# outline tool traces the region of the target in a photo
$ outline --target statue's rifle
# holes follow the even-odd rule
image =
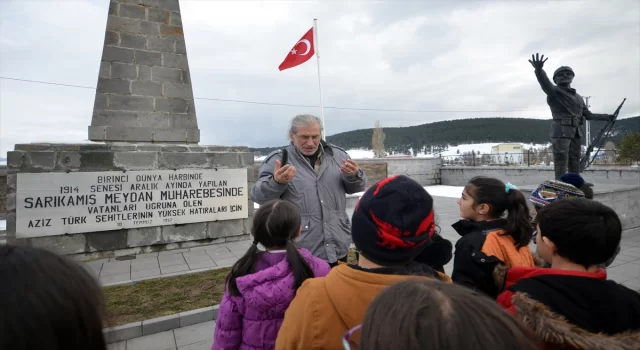
[[[598,155],[601,149],[604,142],[603,138],[608,137],[609,133],[614,125],[619,113],[621,108],[625,102],[627,98],[624,98],[621,104],[618,106],[613,115],[613,118],[605,123],[594,139],[589,145],[585,153],[580,161],[580,172],[582,172],[592,164],[595,159]],[[595,145],[598,145],[598,149],[592,158],[591,154]]]

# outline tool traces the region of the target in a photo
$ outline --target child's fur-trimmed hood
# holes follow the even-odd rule
[[[514,293],[512,301],[519,319],[527,326],[535,332],[537,338],[549,345],[562,346],[575,349],[604,350],[636,350],[640,348],[640,330],[611,335],[589,332],[579,327],[572,325],[563,317],[551,311],[543,304],[528,297],[528,295],[523,293]]]

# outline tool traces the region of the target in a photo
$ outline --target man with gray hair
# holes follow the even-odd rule
[[[321,136],[323,129],[321,119],[304,113],[293,118],[289,132],[290,143],[286,149],[288,154],[287,164],[282,164],[282,149],[268,155],[259,169],[259,178],[252,188],[250,194],[251,200],[259,204],[276,199],[284,199],[296,204],[300,211],[302,220],[301,234],[296,241],[297,247],[309,249],[313,255],[326,261],[334,267],[340,261],[346,261],[348,250],[351,243],[350,222],[346,212],[346,195],[365,190],[367,179],[364,172],[349,156],[343,149],[322,140]]]

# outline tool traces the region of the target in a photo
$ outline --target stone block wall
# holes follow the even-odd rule
[[[388,164],[385,162],[361,162],[356,160],[367,176],[368,182],[368,187],[375,183],[379,181],[388,177]]]
[[[198,129],[184,34],[178,0],[111,0],[91,125],[89,129],[89,139],[95,141],[109,141],[198,143],[200,137]]]
[[[375,164],[386,163],[386,176],[402,175],[406,175],[424,186],[435,185],[440,185],[440,169],[443,161],[439,158],[401,158],[397,159],[391,158],[371,158],[369,159],[354,159],[366,169],[367,164]],[[375,181],[370,180],[370,184],[373,184]]]
[[[26,239],[16,239],[16,190],[18,173],[121,171],[126,170],[148,170],[234,168],[247,168],[248,190],[255,181],[253,169],[253,154],[245,147],[201,146],[163,144],[142,144],[115,143],[107,144],[17,144],[14,151],[8,152],[7,197],[7,239],[9,243],[27,244],[50,249],[61,254],[72,255],[77,254],[86,257],[95,257],[134,254],[206,244],[247,239],[250,232],[253,213],[253,202],[248,201],[249,219],[241,219],[116,230],[30,238]]]
[[[549,167],[476,167],[451,166],[445,166],[440,169],[442,185],[463,186],[474,176],[483,176],[494,177],[506,182],[510,182],[516,185],[526,185],[537,184],[554,178],[553,168]],[[597,184],[640,186],[640,169],[628,167],[624,168],[598,168],[594,167],[588,169],[581,174],[586,181]]]
[[[378,163],[370,162],[363,162],[359,164],[367,175],[369,184],[372,184],[378,181],[387,177],[387,163],[383,162],[376,162]],[[259,169],[263,162],[257,162],[253,165],[254,176],[257,180],[259,177]]]

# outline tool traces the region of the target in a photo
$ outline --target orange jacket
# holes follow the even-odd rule
[[[452,277],[454,282],[482,292],[491,297],[496,298],[500,291],[493,278],[494,268],[498,265],[504,265],[508,267],[520,266],[525,267],[534,267],[534,258],[528,246],[516,248],[514,239],[509,235],[505,235],[503,228],[506,224],[506,220],[501,219],[490,221],[473,222],[466,220],[462,220],[451,226],[462,236],[456,243]]]
[[[369,272],[351,267],[345,264],[341,264],[331,270],[326,277],[307,279],[298,290],[296,295],[285,314],[284,321],[279,331],[276,342],[276,350],[298,349],[302,350],[323,349],[329,350],[334,349],[343,350],[341,339],[346,331],[362,323],[367,307],[377,294],[389,285],[411,278],[430,278],[426,276],[414,276]],[[447,282],[451,281],[449,277],[437,272],[436,278]]]
[[[515,245],[515,241],[510,235],[505,235],[503,230],[496,230],[498,231],[493,231],[488,234],[482,246],[481,251],[488,256],[494,256],[501,260],[507,267],[533,267],[535,266],[532,252],[528,246],[516,249]]]

